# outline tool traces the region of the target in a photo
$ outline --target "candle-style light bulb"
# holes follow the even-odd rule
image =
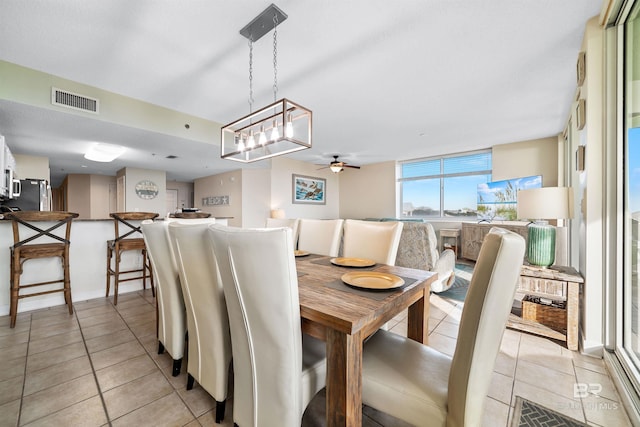
[[[277,123],[274,119],[273,126],[271,136],[271,140],[275,141],[279,139],[280,137],[278,129]]]
[[[288,138],[292,138],[294,134],[292,122],[291,114],[288,114],[287,121],[285,128],[285,136]]]
[[[239,151],[242,152],[245,150],[245,145],[243,141],[242,137],[241,135],[238,139],[238,143],[237,146]]]
[[[252,129],[247,140],[247,146],[249,149],[253,149],[255,146],[255,140]]]
[[[259,141],[257,142],[261,145],[265,145],[267,141],[266,133],[264,129],[264,125],[261,125],[260,130]]]

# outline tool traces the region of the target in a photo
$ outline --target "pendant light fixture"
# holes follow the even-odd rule
[[[277,100],[277,26],[287,18],[286,14],[272,3],[268,8],[255,18],[241,30],[240,34],[249,39],[249,115],[221,127],[221,158],[248,163],[302,150],[312,147],[311,137],[312,129],[312,112],[308,109],[285,98]],[[254,112],[253,107],[253,77],[252,73],[253,59],[253,43],[269,32],[273,28],[273,53],[274,81],[273,88],[274,102]]]

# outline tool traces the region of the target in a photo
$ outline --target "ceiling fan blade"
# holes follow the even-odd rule
[[[316,169],[318,170],[325,169],[331,167],[329,166],[325,166],[323,167]]]
[[[351,165],[345,164],[343,164],[343,167],[353,168],[355,169],[359,169],[362,167],[358,166]]]

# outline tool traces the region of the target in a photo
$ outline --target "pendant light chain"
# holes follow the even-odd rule
[[[273,91],[274,93],[274,102],[277,101],[277,93],[278,89],[277,78],[277,34],[278,16],[274,15],[273,21],[274,23],[273,46],[273,55],[274,77]]]
[[[248,43],[249,45],[249,97],[248,101],[249,105],[249,112],[252,113],[252,106],[254,101],[253,96],[253,90],[252,86],[253,78],[252,72],[253,54],[253,42],[250,38]]]

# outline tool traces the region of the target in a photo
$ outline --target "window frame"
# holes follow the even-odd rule
[[[444,208],[445,195],[444,191],[445,183],[445,179],[450,178],[484,175],[489,175],[489,180],[492,180],[493,170],[493,165],[492,150],[489,148],[480,150],[436,156],[407,160],[398,162],[397,175],[396,181],[398,189],[398,195],[397,218],[411,218],[413,217],[403,215],[404,196],[403,187],[403,183],[407,182],[424,180],[429,179],[439,179],[440,196],[439,205],[439,215],[431,217],[423,217],[430,220],[457,221],[465,220],[463,217],[458,217],[444,216]],[[491,163],[491,169],[487,170],[481,170],[470,172],[445,173],[444,170],[445,159],[464,157],[482,154],[489,154]],[[402,177],[403,166],[407,164],[435,161],[438,160],[440,165],[440,171],[438,174],[407,177]]]

